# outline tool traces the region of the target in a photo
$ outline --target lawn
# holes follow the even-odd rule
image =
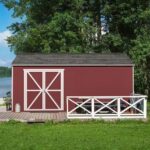
[[[83,150],[124,150],[150,150],[150,122],[134,121],[118,121],[114,122],[94,121],[83,122],[77,121],[58,123],[33,124],[20,123],[12,121],[8,123],[0,123],[0,150],[72,150],[76,149]]]

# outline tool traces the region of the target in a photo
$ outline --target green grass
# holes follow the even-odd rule
[[[20,123],[2,123],[0,126],[0,149],[5,150],[45,150],[72,150],[77,149],[84,150],[95,150],[99,149],[112,150],[146,150],[150,149],[150,124],[141,122],[133,121],[122,121],[114,123],[105,122],[107,123],[101,122],[87,122],[79,123],[81,122],[65,123],[53,124],[49,123],[45,124],[37,124],[31,125]]]
[[[43,124],[33,124],[19,123],[12,121],[5,123],[0,123],[0,150],[77,150],[75,149],[82,150],[150,150],[150,121],[145,122],[141,121],[130,121],[125,120],[123,121],[110,122],[98,121],[89,121],[84,122],[76,121],[60,123],[51,123],[51,122]]]

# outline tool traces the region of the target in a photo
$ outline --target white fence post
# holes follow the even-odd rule
[[[147,118],[147,101],[145,97],[143,101],[144,101],[144,109],[143,107],[144,111],[143,109],[144,114],[144,118]]]
[[[95,108],[94,103],[94,98],[91,99],[91,105],[92,103],[91,107],[92,106],[91,112],[92,114],[92,118],[96,117],[95,116],[95,114],[94,110],[95,112],[94,106]]]
[[[69,118],[69,109],[68,106],[69,108],[68,104],[69,98],[67,96],[67,118]]]
[[[121,101],[119,97],[117,100],[117,108],[118,118],[120,118],[120,114],[121,108],[120,109],[121,103],[120,105]]]

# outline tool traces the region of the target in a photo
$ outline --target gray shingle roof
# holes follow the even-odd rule
[[[17,55],[15,59],[12,64],[14,65],[12,66],[133,66],[133,64],[130,58],[125,54],[118,53],[108,54],[69,54],[40,54],[36,53],[34,54],[21,54]]]

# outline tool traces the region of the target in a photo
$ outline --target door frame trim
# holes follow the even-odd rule
[[[24,73],[24,111],[63,111],[64,109],[64,69],[23,69]],[[27,74],[31,72],[36,72],[34,73],[38,72],[36,73],[41,72],[43,75],[43,73],[45,74],[46,72],[50,72],[48,73],[53,72],[60,73],[60,77],[61,81],[60,79],[61,84],[60,82],[61,85],[60,90],[61,97],[61,101],[60,105],[61,103],[60,109],[48,109],[44,108],[43,110],[43,108],[39,109],[32,109],[27,107],[27,91],[28,93],[27,84]],[[43,81],[43,77],[42,75],[42,79]]]

